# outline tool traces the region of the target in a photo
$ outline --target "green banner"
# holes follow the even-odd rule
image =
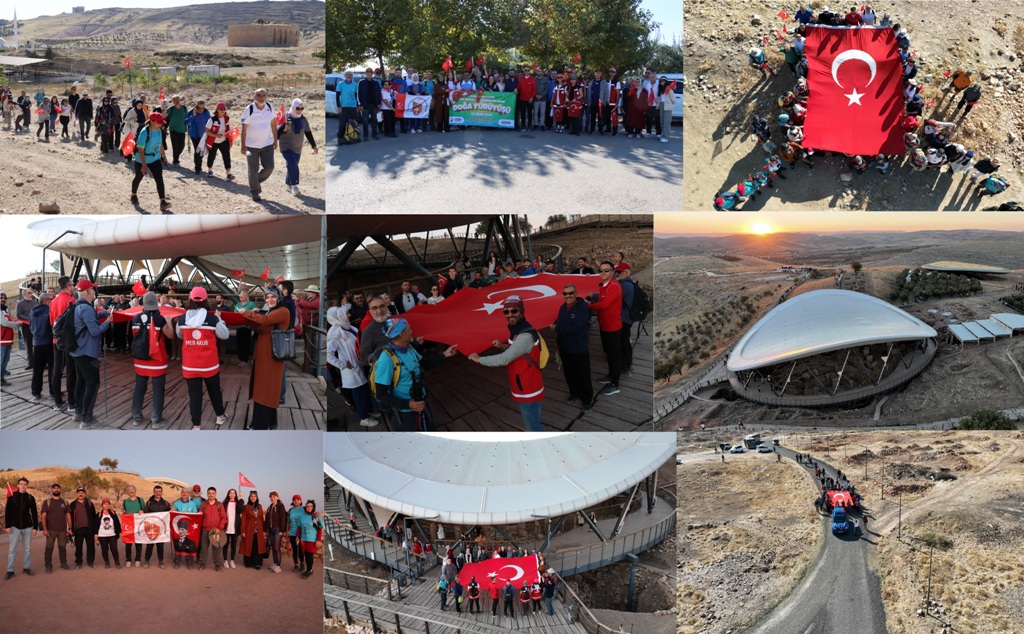
[[[478,92],[467,92],[460,95],[458,91],[452,95],[459,97],[450,106],[449,123],[452,125],[490,127],[496,127],[512,129],[515,127],[515,113],[516,97],[515,93],[495,92],[484,92],[478,96]]]

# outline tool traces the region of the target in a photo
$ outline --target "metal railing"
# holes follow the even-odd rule
[[[377,604],[370,598],[364,599],[325,590],[324,600],[327,613],[331,611],[328,601],[340,603],[345,623],[352,626],[356,621],[365,619],[373,632],[395,631],[397,633],[421,631],[425,634],[430,634],[432,625],[437,631],[446,632],[454,628],[456,634],[487,634],[506,631],[491,625],[469,621],[462,623],[454,624],[423,614],[416,614],[410,609],[394,608]],[[365,609],[367,616],[354,615],[353,606]]]
[[[329,585],[364,594],[383,597],[386,593],[388,600],[392,601],[403,598],[401,583],[393,583],[394,579],[385,580],[324,566],[325,576],[325,582]],[[379,589],[371,590],[371,584],[383,586]]]
[[[304,357],[303,370],[316,369],[311,373],[317,376],[326,376],[327,356],[326,352],[327,342],[327,330],[321,329],[312,325],[303,325],[303,338],[305,342],[304,351]]]
[[[336,517],[329,513],[325,513],[326,520],[325,529],[328,535],[344,548],[354,553],[376,562],[383,564],[396,571],[414,576],[421,576],[428,566],[428,561],[424,555],[418,555],[386,541],[373,534],[354,529],[348,526],[345,519]],[[394,551],[389,554],[388,549]]]
[[[653,526],[603,542],[561,551],[552,551],[547,558],[549,565],[564,576],[572,575],[602,567],[625,559],[627,555],[640,553],[663,541],[674,533],[677,515],[673,512]],[[610,552],[605,551],[610,546]]]

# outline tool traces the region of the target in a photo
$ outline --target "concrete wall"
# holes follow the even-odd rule
[[[247,24],[243,25],[228,25],[228,46],[239,47],[294,47],[299,45],[300,31],[298,25],[288,24]]]

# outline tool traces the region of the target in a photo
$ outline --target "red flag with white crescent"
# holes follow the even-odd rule
[[[433,305],[421,304],[402,315],[410,322],[415,336],[450,345],[458,343],[460,352],[467,355],[474,352],[480,353],[490,348],[493,339],[505,340],[508,334],[507,323],[502,311],[502,303],[509,295],[517,295],[523,300],[526,319],[538,332],[556,321],[559,308],[563,303],[562,289],[569,284],[576,285],[578,298],[598,292],[599,275],[582,275],[541,273],[536,275],[508,279],[484,288],[462,288],[442,302]]]
[[[126,69],[130,69],[130,57],[126,57],[124,61],[124,66]]]
[[[259,276],[260,278],[261,279],[265,281],[269,280],[270,272],[269,266],[268,268],[265,268],[264,272]]]
[[[160,102],[164,101],[165,97],[165,88],[163,87],[162,86],[158,97],[158,101]]]
[[[171,542],[170,524],[170,512],[158,512],[154,513],[130,514],[121,514],[122,533],[121,534],[122,542],[126,544],[143,544],[166,543]]]
[[[281,104],[275,118],[277,126],[284,125],[286,121],[285,108],[284,104]]]
[[[442,69],[446,71],[451,69],[453,66],[453,64],[451,60],[451,57],[452,56],[448,55],[442,65]]]
[[[238,473],[239,479],[239,488],[247,487],[255,489],[256,485],[251,482],[246,476],[240,472]]]
[[[138,281],[133,285],[132,290],[135,294],[140,296],[144,295],[147,291],[146,287],[142,283],[141,281]]]
[[[438,274],[437,277],[437,282],[439,291],[443,293],[444,289],[448,282],[448,278],[444,275]]]
[[[805,49],[808,62],[808,82],[809,94],[804,132],[804,146],[816,149],[863,155],[904,153],[903,132],[899,121],[903,110],[902,69],[893,31],[887,27],[838,28],[808,25]]]
[[[790,15],[787,13],[785,9],[783,9],[776,15],[781,19],[785,21],[790,19]]]
[[[234,269],[232,270],[231,271],[231,277],[236,277],[240,278],[244,276],[246,269]]]
[[[505,585],[506,581],[510,581],[515,589],[520,589],[525,585],[531,585],[540,581],[539,560],[535,554],[523,557],[505,558],[491,558],[476,562],[465,564],[459,573],[457,577],[462,586],[467,586],[473,576],[483,591],[488,590],[492,581],[499,589]]]
[[[113,323],[121,323],[130,321],[137,315],[144,311],[142,306],[137,306],[123,310],[115,310],[113,314]],[[220,318],[229,326],[241,326],[246,325],[246,320],[241,314],[231,311],[225,311],[220,313]],[[185,314],[185,310],[167,305],[160,305],[159,312],[165,319],[170,320]]]
[[[6,497],[8,498],[12,497],[16,490],[12,487],[10,483],[6,483]]]
[[[202,519],[202,513],[186,513],[170,511],[171,544],[175,554],[190,557],[197,557]]]

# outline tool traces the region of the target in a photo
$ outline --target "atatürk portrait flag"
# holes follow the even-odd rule
[[[808,25],[805,47],[808,64],[808,84],[809,94],[804,132],[804,147],[859,155],[900,154],[904,152],[903,133],[900,120],[903,113],[903,94],[902,67],[893,31],[887,27],[858,27],[850,28],[814,26]]]

